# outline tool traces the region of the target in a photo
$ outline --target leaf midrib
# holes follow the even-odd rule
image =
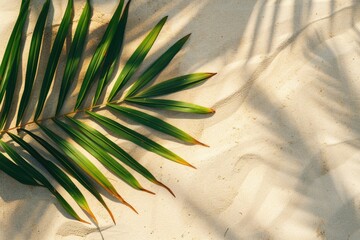
[[[99,110],[103,108],[106,108],[108,104],[119,104],[119,105],[125,102],[125,101],[126,100],[122,99],[120,100],[116,100],[108,102],[105,102],[97,105],[91,106],[66,113],[59,115],[54,114],[56,115],[50,117],[46,117],[41,119],[30,121],[26,123],[16,126],[5,129],[0,130],[0,136],[11,131],[16,130],[23,128],[27,127],[26,126],[35,124],[47,121],[54,119],[59,119],[80,113],[84,113],[88,111],[94,112],[94,109]]]

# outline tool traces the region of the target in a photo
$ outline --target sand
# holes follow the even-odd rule
[[[344,0],[269,1],[241,0],[175,0],[137,0],[132,2],[123,56],[128,57],[146,34],[163,16],[168,15],[169,19],[148,59],[147,65],[165,48],[182,36],[192,32],[191,40],[157,81],[192,72],[217,72],[218,74],[203,85],[172,97],[216,108],[216,114],[210,117],[190,118],[182,114],[165,114],[163,118],[191,133],[211,147],[189,146],[166,140],[159,141],[195,165],[197,170],[177,165],[127,144],[127,148],[163,182],[172,188],[177,197],[173,198],[169,193],[140,179],[144,186],[155,192],[155,196],[134,191],[107,172],[112,182],[127,200],[137,208],[139,216],[112,199],[105,198],[117,220],[117,225],[113,225],[106,211],[90,196],[86,194],[99,221],[99,229],[94,225],[86,225],[70,219],[46,190],[22,185],[0,172],[0,240],[23,239],[31,240],[54,239],[62,240],[139,239],[350,239],[360,239],[359,185],[360,129],[360,98],[356,96],[360,90],[359,46],[360,40],[360,10],[358,1]],[[116,5],[116,1],[95,0],[89,52],[93,49]],[[1,42],[0,52],[2,56],[21,1],[1,1]],[[53,15],[54,30],[60,21],[67,2],[56,0]],[[41,0],[32,1],[32,9],[27,37],[27,48]],[[82,1],[76,1],[75,22],[79,17]]]

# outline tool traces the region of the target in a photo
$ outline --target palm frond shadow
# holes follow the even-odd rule
[[[236,237],[228,239],[257,238],[259,231],[276,228],[281,229],[291,222],[307,228],[312,228],[320,234],[330,239],[336,239],[345,238],[357,232],[360,224],[360,217],[357,213],[355,202],[358,194],[344,190],[349,180],[345,175],[341,175],[341,168],[351,163],[354,171],[358,171],[359,167],[354,154],[358,153],[359,141],[359,106],[357,80],[352,77],[357,75],[351,73],[352,79],[346,72],[353,71],[338,54],[339,50],[335,44],[329,46],[327,42],[347,31],[356,32],[355,26],[359,23],[358,3],[356,5],[333,12],[330,16],[310,24],[297,33],[285,48],[281,48],[281,53],[270,59],[271,64],[265,65],[270,67],[275,60],[284,59],[289,62],[294,61],[299,57],[316,70],[305,79],[298,79],[294,73],[307,68],[298,66],[288,69],[285,74],[278,76],[270,82],[266,81],[260,84],[260,80],[252,84],[249,92],[243,103],[247,108],[251,108],[256,119],[253,124],[257,126],[256,131],[263,133],[261,139],[267,140],[258,144],[264,145],[261,163],[253,164],[254,168],[265,164],[276,175],[284,175],[281,179],[278,186],[267,186],[259,183],[256,196],[252,196],[253,202],[237,223],[232,225],[234,231],[240,227],[244,229],[243,233],[236,232]],[[278,187],[287,189],[293,193],[289,199],[285,198],[280,212],[262,228],[250,229],[257,224],[255,217],[263,206],[270,206],[267,197]],[[289,95],[289,101],[285,103],[283,98],[276,95],[270,95],[271,91],[266,88],[278,89],[285,89],[288,82],[300,82],[299,87],[293,89]],[[316,137],[326,133],[336,139],[335,143],[320,142]],[[240,141],[242,146],[247,146],[246,142],[259,142],[255,138]],[[265,79],[270,79],[269,74],[265,72],[258,78]],[[318,122],[317,117],[325,115],[326,122]],[[278,232],[274,231],[268,238],[276,238]],[[242,172],[241,176],[246,176],[253,168]],[[245,150],[238,150],[244,154],[256,154]],[[309,118],[309,111],[313,110],[315,115]],[[350,55],[356,59],[358,53]],[[296,200],[298,195],[303,200]],[[307,217],[303,217],[302,213],[306,213]],[[219,225],[224,232],[224,226]],[[328,27],[329,22],[334,26]],[[265,151],[268,147],[272,151]],[[260,176],[265,179],[266,174]],[[250,223],[255,220],[254,226]]]
[[[202,181],[212,183],[212,187],[218,183],[216,176],[222,174],[233,177],[230,186],[240,190],[252,171],[259,166],[265,166],[271,170],[256,178],[262,178],[262,182],[251,188],[256,188],[255,195],[250,198],[251,206],[243,207],[241,203],[247,196],[241,192],[233,198],[234,207],[230,206],[220,214],[213,212],[213,205],[205,205],[209,200],[205,197],[194,201],[191,195],[186,195],[187,189],[180,189],[181,195],[185,197],[186,206],[190,205],[193,212],[198,216],[202,216],[201,220],[218,238],[239,239],[279,238],[278,232],[273,229],[288,228],[289,222],[318,231],[319,236],[324,236],[330,239],[344,239],[358,230],[360,224],[356,205],[357,197],[340,189],[341,176],[336,177],[329,172],[334,170],[338,164],[345,164],[351,161],[350,153],[345,156],[333,153],[344,147],[351,152],[358,152],[358,109],[357,88],[353,88],[354,79],[348,79],[346,66],[336,61],[337,55],[329,48],[325,48],[320,57],[316,55],[317,45],[322,44],[340,32],[350,30],[356,31],[354,25],[359,22],[358,1],[354,1],[352,6],[337,11],[335,1],[325,2],[330,12],[321,20],[310,21],[314,1],[308,1],[296,1],[298,7],[294,7],[294,15],[292,19],[293,30],[291,36],[278,48],[275,43],[276,17],[272,22],[273,30],[261,37],[266,43],[263,47],[257,37],[252,38],[253,42],[245,51],[249,53],[249,59],[259,52],[253,50],[262,47],[268,49],[268,54],[241,89],[233,102],[218,103],[214,106],[224,112],[226,108],[236,109],[244,105],[256,112],[257,120],[250,123],[256,126],[256,132],[247,132],[244,128],[240,142],[233,150],[239,152],[239,159],[228,159],[228,164],[242,163],[239,174],[234,176],[219,168],[215,175],[209,174],[209,178]],[[302,119],[300,110],[308,108],[301,102],[305,89],[295,88],[299,102],[288,106],[283,106],[276,96],[270,95],[266,88],[271,88],[274,75],[264,80],[263,76],[275,60],[287,57],[280,54],[291,48],[295,51],[304,53],[304,57],[310,64],[320,68],[324,75],[330,75],[334,72],[341,72],[329,77],[319,76],[309,78],[315,89],[326,91],[327,95],[320,98],[318,92],[308,93],[311,100],[323,109],[324,114],[328,114],[333,121],[339,121],[339,125],[349,129],[349,140],[329,146],[312,138],[308,131],[314,131],[314,137],[316,128],[307,129],[299,124],[312,122],[312,119]],[[263,207],[272,207],[274,202],[269,203],[271,194],[279,188],[291,192],[290,196],[280,203],[282,207],[278,214],[266,222],[263,228],[256,217]],[[275,16],[285,10],[280,8],[281,0],[272,8]],[[201,167],[210,170],[215,168],[212,164],[218,159],[223,160],[225,156],[214,156],[214,161],[209,161],[209,167]],[[254,152],[250,149],[254,143],[260,144],[262,152]],[[226,196],[227,185],[221,186],[224,191],[216,192],[217,196]],[[330,37],[327,39],[316,39],[316,31]],[[190,185],[195,186],[196,192],[202,193],[204,186],[196,188],[196,178]],[[274,186],[267,184],[275,179],[279,179]],[[262,22],[253,30],[260,32]],[[249,155],[253,156],[247,163],[244,159]],[[280,151],[281,155],[274,155],[274,151]],[[355,172],[359,166],[354,164]],[[309,29],[313,30],[308,38]],[[259,13],[257,19],[263,16]],[[348,106],[345,112],[343,106]],[[257,135],[262,132],[262,138]],[[339,104],[338,99],[344,100]],[[312,46],[306,44],[314,42]],[[260,215],[267,219],[267,215]],[[241,208],[242,214],[238,214]],[[262,3],[267,1],[256,1]]]
[[[177,189],[185,197],[184,201],[201,220],[218,238],[239,239],[278,238],[290,224],[314,230],[321,237],[332,239],[345,239],[358,231],[360,224],[357,208],[357,193],[347,192],[346,184],[356,184],[356,179],[350,183],[345,181],[345,175],[336,175],[341,166],[352,163],[353,171],[358,172],[359,168],[358,161],[352,158],[355,153],[358,159],[359,139],[359,105],[357,81],[346,74],[354,69],[340,61],[337,51],[333,51],[334,45],[328,46],[326,42],[347,31],[357,32],[356,26],[359,22],[359,5],[356,0],[352,6],[336,10],[334,1],[328,1],[330,13],[320,20],[299,24],[297,19],[301,16],[307,16],[302,12],[297,12],[294,18],[294,32],[284,44],[277,48],[262,62],[236,96],[239,104],[252,110],[251,123],[256,126],[252,132],[243,130],[239,145],[226,150],[239,152],[239,159],[227,159],[229,165],[242,163],[239,174],[235,175],[222,169],[217,169],[216,174],[211,174],[217,158],[222,160],[227,156],[214,156],[214,161],[209,160],[201,167],[209,170],[209,177],[203,181],[212,183],[212,188],[225,190],[215,193],[219,196],[226,195],[227,184],[240,190],[254,169],[264,166],[270,170],[256,176],[263,180],[255,186],[251,186],[255,193],[250,199],[245,199],[252,204],[243,208],[241,203],[247,195],[239,191],[232,199],[233,206],[221,208],[216,204],[216,208],[225,209],[221,214],[214,212],[213,207],[206,197],[195,200],[187,193],[187,189]],[[278,81],[284,84],[297,81],[294,68],[282,76],[267,75],[266,69],[271,69],[273,63],[280,58],[292,62],[291,54],[304,58],[304,62],[316,69],[316,73],[305,79],[297,79],[304,85],[294,88],[291,105],[283,105],[283,99],[270,94],[268,88],[273,88]],[[271,194],[279,189],[291,192],[280,203],[279,212],[262,226],[256,217],[263,208],[275,206],[275,202],[270,202]],[[336,122],[337,126],[335,130],[327,129],[330,135],[338,137],[342,141],[331,144],[320,142],[316,137],[326,125],[316,122],[318,113],[326,115],[330,122]],[[231,183],[218,181],[217,175],[232,176]],[[195,183],[199,179],[194,179],[189,185],[195,186],[195,191],[199,193],[206,192],[203,186],[197,188]],[[306,109],[312,109],[316,114],[309,119],[303,117],[302,113],[308,117]],[[299,1],[303,9],[312,9],[311,0],[304,4]],[[257,143],[261,152],[253,152],[252,146]],[[349,133],[348,137],[336,133],[337,129]],[[229,107],[218,103],[215,108]],[[301,124],[314,124],[313,128]],[[267,184],[271,181],[275,182],[275,186]],[[215,188],[216,184],[221,184],[221,188]],[[274,11],[281,12],[281,10],[274,7]],[[256,121],[252,120],[253,115],[257,117]],[[245,162],[248,155],[253,156]],[[267,219],[267,215],[259,215]],[[308,102],[314,105],[306,106]],[[307,102],[302,101],[306,96]],[[248,112],[241,112],[246,116]],[[357,63],[359,57],[355,57]],[[282,88],[281,84],[276,87]],[[241,210],[242,214],[237,213]]]

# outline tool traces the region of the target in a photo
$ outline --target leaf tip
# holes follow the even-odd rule
[[[164,184],[158,181],[155,181],[155,185],[156,184],[166,189],[172,196],[176,198],[176,197],[172,190]]]
[[[210,146],[197,140],[196,139],[194,143],[205,147],[209,147]]]
[[[183,165],[196,169],[196,167],[189,163],[185,160],[182,158],[178,156],[175,161],[176,162]]]
[[[83,223],[88,224],[90,225],[91,223],[80,218],[77,219],[77,220]]]
[[[194,169],[198,169],[196,167],[190,164],[188,164],[188,166]]]
[[[103,204],[103,205],[109,214],[114,224],[115,225],[116,225],[116,221],[111,211],[105,203],[106,202],[102,202]]]
[[[168,17],[169,16],[166,16],[162,18],[160,22],[163,24],[167,21]]]
[[[125,201],[121,202],[126,206],[130,208],[132,210],[137,214],[139,214],[135,208],[127,202]]]
[[[187,35],[182,38],[186,41],[190,38],[190,37],[192,33],[191,33],[187,34]]]
[[[218,74],[216,73],[207,73],[209,76],[209,78],[214,76]]]
[[[90,209],[91,208],[86,207],[88,208],[84,208],[84,209],[86,212],[92,219],[96,225],[98,225],[98,221],[93,213]]]
[[[138,214],[137,210],[130,204],[123,199],[119,194],[115,194],[117,195],[114,195],[120,202],[131,209],[137,214]]]
[[[196,169],[196,167],[189,163],[185,161],[183,161],[182,164],[189,167]]]
[[[142,188],[139,190],[146,192],[150,194],[155,195],[155,193],[146,189]]]

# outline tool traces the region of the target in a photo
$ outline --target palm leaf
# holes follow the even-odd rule
[[[0,67],[0,82],[1,86],[5,80],[4,79],[4,75],[8,67],[8,65],[12,65],[9,62],[11,53],[17,45],[15,39],[18,34],[19,31],[22,31],[25,17],[26,18],[29,6],[30,0],[23,0],[21,6],[20,11],[13,29],[8,42]],[[3,98],[1,98],[0,103],[2,99]]]
[[[65,40],[69,30],[73,13],[73,0],[68,0],[68,3],[62,21],[61,21],[59,29],[55,38],[51,52],[49,56],[49,60],[45,72],[40,92],[39,98],[36,109],[35,113],[34,120],[38,119],[43,109],[51,84],[52,84],[55,72],[60,56]]]
[[[94,81],[96,74],[98,73],[101,66],[105,59],[106,54],[107,54],[112,41],[116,33],[116,30],[121,13],[124,4],[124,0],[121,0],[105,32],[103,37],[98,46],[91,60],[79,92],[75,107],[76,111],[80,106],[84,100],[86,95],[90,89],[91,86]]]
[[[137,93],[140,90],[156,77],[170,62],[181,49],[185,43],[186,43],[190,36],[190,34],[189,34],[179,40],[164,53],[146,70],[144,72],[136,81],[132,86],[125,96],[126,97],[130,97]]]
[[[190,103],[180,101],[163,99],[140,98],[127,98],[126,101],[151,108],[155,108],[167,110],[172,111],[189,113],[198,114],[204,114],[215,113],[215,109],[205,107]]]
[[[7,120],[10,110],[14,94],[18,72],[18,68],[20,64],[21,55],[21,41],[23,29],[25,24],[28,13],[29,2],[23,0],[20,13],[18,20],[12,33],[10,39],[12,42],[8,57],[6,51],[3,62],[4,66],[4,73],[0,73],[1,74],[0,95],[0,103],[1,103],[6,92],[6,97],[5,102],[2,109],[0,119],[0,129],[3,128]],[[10,79],[13,81],[9,84]]]
[[[47,0],[44,4],[37,21],[34,29],[33,36],[31,41],[28,59],[27,67],[26,72],[25,85],[18,112],[16,123],[17,127],[19,125],[25,112],[25,110],[28,104],[34,81],[38,65],[39,55],[46,21],[49,10],[50,4],[50,0]]]
[[[10,137],[38,161],[54,178],[72,197],[76,202],[79,206],[82,209],[90,215],[95,222],[97,222],[96,218],[90,209],[88,204],[84,196],[76,186],[66,174],[56,165],[50,161],[47,160],[43,157],[29,144],[19,137],[13,134],[9,133]]]
[[[113,221],[115,224],[115,220],[114,217],[112,213],[101,196],[92,183],[85,175],[82,171],[79,170],[79,169],[69,157],[59,151],[50,144],[47,141],[31,132],[25,129],[20,129],[20,130],[25,132],[28,134],[44,147],[47,150],[67,171],[70,174],[80,183],[91,193],[92,193],[105,208],[107,210]]]
[[[207,146],[180,129],[160,119],[143,112],[137,110],[122,106],[111,104],[107,104],[110,108],[116,112],[125,116],[126,117],[139,123],[147,126],[161,132],[174,137],[185,142],[193,144],[199,144],[205,146]]]
[[[93,112],[87,111],[85,112],[90,115],[93,119],[99,123],[123,138],[130,141],[143,148],[155,153],[168,159],[183,165],[189,166],[195,168],[195,167],[190,164],[182,158],[176,154],[157,143],[153,141],[145,136],[125,126],[118,123],[111,119]]]
[[[122,47],[123,41],[124,40],[125,28],[127,23],[130,1],[127,4],[120,20],[117,27],[116,32],[114,36],[110,45],[109,49],[111,49],[106,56],[104,63],[101,70],[100,77],[98,84],[93,102],[94,106],[98,101],[106,85],[110,79],[113,73],[116,61],[119,57],[119,53]]]
[[[2,109],[2,113],[0,117],[0,128],[1,130],[4,126],[7,120],[9,114],[12,107],[12,102],[15,92],[16,81],[18,73],[18,70],[20,62],[20,57],[21,51],[18,47],[15,52],[16,56],[15,60],[12,66],[10,74],[10,79],[13,79],[14,83],[8,84],[6,90],[6,95],[4,104]]]
[[[78,220],[82,222],[87,223],[89,223],[82,219],[78,216],[78,215],[73,209],[67,202],[58,192],[46,178],[37,170],[32,166],[22,157],[13,149],[7,144],[1,140],[0,141],[0,145],[13,160],[14,161],[26,171],[30,176],[38,181],[50,191],[57,199],[68,213],[73,217]],[[10,134],[10,136],[15,136],[11,134]]]
[[[60,112],[71,85],[73,81],[78,68],[84,47],[87,34],[90,25],[91,13],[91,7],[90,2],[91,1],[87,0],[84,8],[78,23],[75,33],[68,56],[62,81],[59,96],[58,104],[56,110],[56,115]]]
[[[146,98],[166,95],[177,92],[187,89],[191,88],[205,81],[211,77],[215,75],[215,73],[193,73],[195,74],[190,74],[170,79],[148,88],[138,93],[135,97]]]
[[[128,206],[136,212],[136,210],[121,197],[114,187],[109,181],[93,163],[69,142],[59,136],[48,128],[43,125],[38,125],[56,144],[66,154],[75,162],[75,164],[85,171],[86,173],[98,183],[107,191],[121,202]]]
[[[148,52],[149,52],[167,19],[165,16],[152,30],[143,41],[128,60],[119,76],[116,81],[109,96],[108,101],[112,101],[116,95],[134,74],[145,58]]]
[[[57,125],[64,130],[67,134],[71,136],[73,140],[77,142],[81,146],[90,153],[96,158],[105,166],[125,182],[132,187],[138,190],[140,190],[154,194],[153,193],[143,188],[131,173],[127,170],[114,159],[105,151],[84,134],[80,132],[75,130],[65,123],[58,120],[54,120]]]
[[[18,109],[13,97],[17,93],[15,88],[22,51],[22,33],[26,22],[29,5],[29,0],[23,0],[19,15],[9,39],[0,67],[0,101],[5,96],[0,117],[0,127],[6,126],[0,133],[0,146],[7,154],[0,153],[0,170],[23,184],[46,187],[55,197],[66,211],[75,219],[84,222],[65,199],[48,180],[47,176],[55,179],[69,194],[80,207],[96,223],[97,221],[84,196],[78,188],[75,181],[79,183],[94,196],[105,207],[115,224],[115,218],[105,202],[98,188],[102,188],[125,205],[136,211],[118,192],[106,176],[92,162],[95,158],[110,171],[134,189],[152,193],[144,188],[134,176],[134,171],[151,182],[166,189],[175,196],[173,192],[125,150],[94,127],[81,121],[86,115],[100,127],[109,130],[112,134],[153,153],[180,164],[192,167],[192,165],[169,149],[141,133],[115,121],[97,112],[99,108],[113,111],[121,118],[127,118],[139,124],[175,138],[185,143],[205,145],[184,131],[157,117],[133,108],[122,106],[129,103],[154,110],[159,109],[192,113],[214,113],[213,109],[200,106],[190,103],[166,99],[154,99],[154,97],[170,94],[194,87],[213,76],[213,73],[195,73],[172,78],[151,86],[152,82],[167,66],[186,43],[190,35],[181,38],[157,58],[137,79],[132,79],[150,51],[167,19],[163,18],[149,33],[126,62],[104,103],[99,103],[99,99],[104,93],[105,88],[110,82],[122,49],[127,21],[130,15],[130,1],[125,5],[125,0],[120,0],[102,38],[92,56],[81,84],[73,112],[60,114],[68,96],[70,88],[75,82],[75,75],[80,67],[80,62],[85,47],[87,33],[90,25],[91,11],[90,1],[86,0],[68,52],[57,105],[53,113],[40,119],[44,107],[50,107],[46,102],[63,47],[70,28],[73,11],[73,0],[68,0],[65,12],[51,49],[43,80],[40,87],[34,84],[50,1],[46,0],[37,20],[29,49],[24,89]],[[33,88],[40,88],[39,98],[34,113],[27,110]],[[84,100],[90,97],[90,90],[99,76],[99,80],[93,96],[93,103],[89,106],[84,106]],[[33,160],[28,161],[28,155],[39,162],[46,171],[46,176],[33,166]],[[1,139],[6,132],[18,146],[13,148]],[[17,111],[16,127],[8,126],[12,119],[11,111]],[[27,122],[23,120],[27,112],[34,115],[34,122]],[[124,91],[124,86],[131,83],[130,88],[119,99],[115,100],[120,91]],[[20,132],[27,134],[40,146],[19,136]],[[30,154],[22,157],[17,151],[25,151]],[[36,124],[31,130],[27,129],[28,125]],[[72,139],[61,137],[65,134]],[[43,155],[39,148],[45,150]],[[16,134],[11,131],[18,130]]]
[[[165,188],[174,196],[175,196],[173,192],[166,186],[162,183],[157,180],[149,171],[140,164],[130,155],[120,147],[108,138],[101,133],[95,129],[87,125],[76,119],[67,117],[67,119],[71,121],[86,135],[90,138],[93,138],[95,143],[100,147],[104,149],[111,154],[128,166],[139,173],[150,181],[156,184]]]
[[[0,170],[4,172],[21,183],[28,185],[37,186],[42,186],[24,170],[10,160],[4,155],[0,152]]]

